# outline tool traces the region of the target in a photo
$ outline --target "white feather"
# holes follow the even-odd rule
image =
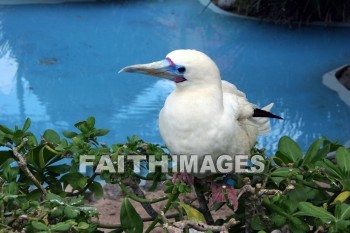
[[[159,127],[162,138],[172,154],[177,155],[197,155],[202,156],[210,154],[215,161],[220,155],[226,154],[233,156],[240,154],[248,154],[254,145],[259,134],[266,133],[270,130],[269,120],[262,118],[252,118],[254,110],[256,106],[248,102],[245,94],[236,88],[236,86],[226,81],[221,81],[220,73],[215,63],[207,56],[200,52],[192,50],[177,50],[167,55],[175,64],[186,66],[186,82],[178,83],[174,91],[169,95],[159,116]],[[262,109],[268,111],[272,108],[273,104],[270,104]],[[199,178],[203,175],[193,174]]]

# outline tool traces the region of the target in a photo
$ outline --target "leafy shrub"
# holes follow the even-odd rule
[[[269,20],[273,21],[273,22],[289,24],[295,23],[302,24],[300,23],[321,22],[329,23],[332,22],[350,22],[350,2],[347,0],[236,0],[231,10],[237,13]]]
[[[349,149],[323,138],[314,142],[304,155],[298,144],[288,137],[282,137],[279,142],[277,151],[274,156],[267,157],[263,149],[253,148],[251,155],[259,154],[264,157],[264,172],[257,174],[214,175],[194,183],[199,206],[183,202],[181,196],[192,191],[188,185],[182,182],[173,183],[166,174],[161,173],[160,169],[143,177],[133,172],[133,163],[125,162],[125,173],[111,173],[104,171],[100,174],[82,175],[79,171],[79,160],[81,155],[96,155],[95,167],[101,156],[109,155],[113,163],[117,168],[119,156],[142,155],[156,155],[158,161],[166,153],[163,147],[145,142],[135,136],[128,138],[127,142],[109,146],[99,142],[99,137],[107,134],[108,130],[95,128],[95,119],[91,117],[74,125],[79,132],[63,132],[63,138],[53,130],[46,130],[39,140],[29,130],[30,120],[25,121],[24,127],[11,129],[0,125],[0,145],[3,149],[0,153],[0,232],[99,232],[98,228],[110,228],[117,232],[149,232],[159,226],[165,228],[170,232],[182,232],[183,229],[194,228],[211,232],[270,232],[275,229],[296,232],[312,232],[323,230],[329,232],[350,232],[350,207],[348,199],[350,195],[350,154]],[[101,225],[98,220],[99,214],[93,206],[89,206],[86,201],[91,193],[97,198],[103,196],[103,189],[97,179],[116,184],[122,189],[125,195],[119,212],[120,224],[108,226]],[[206,183],[213,182],[224,185],[222,189],[226,202],[213,204],[212,211],[227,207],[233,211],[213,222],[207,205],[212,193]],[[154,191],[160,183],[165,181],[165,196],[148,199],[138,185],[141,178],[153,183],[148,192]],[[226,184],[222,183],[227,178],[236,180],[235,188],[238,195],[238,210],[235,209],[228,196]],[[141,203],[151,218],[142,218],[133,206],[131,200]],[[151,205],[161,201],[165,202],[162,212],[156,212]],[[172,216],[167,215],[168,209],[173,209],[178,213]],[[144,221],[151,221],[148,227],[144,227]],[[326,156],[334,153],[334,159]]]

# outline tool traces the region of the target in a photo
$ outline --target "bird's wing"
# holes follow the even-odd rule
[[[237,87],[233,84],[227,81],[223,80],[222,81],[222,91],[225,93],[229,93],[234,94],[241,97],[246,98],[246,95],[244,93],[237,89]]]
[[[222,80],[222,88],[224,95],[232,107],[233,107],[236,119],[246,124],[250,124],[252,127],[256,127],[258,130],[258,134],[264,134],[270,132],[270,122],[268,118],[262,117],[253,117],[254,113],[254,110],[258,108],[257,106],[253,104],[248,101],[245,94],[239,90],[237,88],[235,85],[224,80]],[[272,109],[273,103],[272,103],[261,109],[268,112]]]
[[[258,131],[259,135],[269,133],[271,129],[270,128],[270,122],[269,118],[265,117],[251,117],[249,120],[253,123],[258,126]],[[262,110],[268,112],[272,109],[273,105],[273,103],[270,103],[270,104],[262,108]]]
[[[239,90],[238,90],[236,86],[224,80],[222,80],[222,92],[223,90],[225,100],[229,103],[234,110],[234,118],[235,116],[237,120],[244,120],[249,118],[253,116],[254,110],[254,105],[248,102],[248,101],[245,94]]]

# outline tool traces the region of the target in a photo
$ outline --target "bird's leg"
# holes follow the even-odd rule
[[[124,179],[123,185],[130,187],[133,192],[136,196],[140,198],[145,199],[146,197],[144,193],[138,184],[134,179],[129,178],[125,180]],[[155,211],[151,204],[147,203],[141,203],[142,206],[149,215],[153,218],[157,218],[158,213]]]
[[[212,225],[214,224],[214,221],[210,211],[207,204],[207,200],[206,199],[203,191],[201,190],[202,184],[199,179],[195,178],[194,182],[195,180],[194,186],[198,202],[199,202],[199,209],[200,211],[203,215],[207,223],[207,224]]]
[[[206,220],[207,224],[212,225],[214,224],[214,221],[207,204],[207,201],[202,190],[201,191],[201,187],[203,187],[203,182],[199,179],[195,178],[193,175],[186,173],[175,173],[173,176],[172,181],[175,185],[176,182],[181,182],[181,181],[189,185],[190,186],[194,187],[195,192],[199,203],[199,210],[203,215]]]

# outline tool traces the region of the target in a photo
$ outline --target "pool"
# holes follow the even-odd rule
[[[102,139],[108,144],[125,141],[126,136],[137,134],[146,141],[162,144],[157,125],[158,114],[167,96],[175,86],[170,82],[151,77],[127,74],[118,75],[116,71],[127,65],[161,60],[169,51],[181,48],[191,48],[203,51],[213,58],[219,66],[223,78],[235,84],[246,93],[250,101],[261,106],[274,102],[273,112],[284,117],[284,121],[272,120],[272,133],[259,139],[259,145],[272,151],[276,149],[278,139],[283,135],[287,135],[298,141],[304,150],[312,141],[321,136],[325,136],[332,140],[338,139],[343,143],[350,140],[350,108],[340,100],[337,94],[321,84],[323,74],[350,61],[350,28],[337,28],[307,27],[299,29],[290,29],[286,27],[224,16],[208,10],[203,11],[203,5],[196,1],[125,1],[121,0],[113,3],[78,3],[46,5],[8,5],[0,6],[0,123],[8,126],[21,125],[28,116],[32,119],[32,131],[38,135],[48,128],[60,131],[74,129],[73,124],[92,115],[96,117],[98,127],[111,129],[111,133]]]

